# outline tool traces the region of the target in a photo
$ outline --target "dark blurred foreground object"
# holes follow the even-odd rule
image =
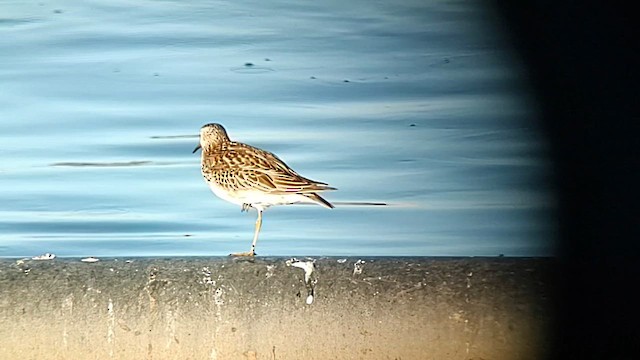
[[[638,197],[639,175],[638,129],[640,125],[637,70],[638,39],[636,26],[637,12],[616,2],[550,1],[498,1],[498,11],[507,26],[507,30],[526,65],[542,114],[543,125],[551,145],[559,204],[560,232],[557,323],[554,348],[554,359],[639,359],[640,329],[637,320],[639,301],[634,293],[640,279],[638,256],[640,252]]]

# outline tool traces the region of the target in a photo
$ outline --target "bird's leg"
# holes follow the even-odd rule
[[[255,229],[254,236],[251,247],[251,253],[255,255],[255,249],[258,237],[258,235],[261,229],[262,221],[262,216],[263,210],[259,208],[258,212],[258,216],[255,225]]]
[[[255,256],[255,249],[258,237],[258,235],[260,231],[262,223],[262,214],[263,210],[259,209],[258,212],[258,216],[255,224],[255,228],[254,237],[252,242],[251,249],[249,252],[238,253],[230,254],[233,256],[248,256],[252,257]]]

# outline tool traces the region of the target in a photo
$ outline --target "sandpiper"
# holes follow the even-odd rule
[[[192,152],[202,149],[201,162],[201,172],[206,182],[214,194],[224,200],[241,206],[241,211],[247,211],[251,208],[255,208],[258,213],[253,240],[250,251],[231,254],[233,256],[254,256],[256,244],[262,223],[262,214],[265,209],[271,206],[298,203],[315,203],[331,209],[335,207],[317,193],[328,190],[337,190],[324,183],[311,180],[301,176],[284,163],[280,158],[270,152],[239,142],[231,141],[222,125],[212,123],[203,126],[200,131],[200,143]]]

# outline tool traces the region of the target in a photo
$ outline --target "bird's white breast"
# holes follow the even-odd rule
[[[228,202],[239,205],[248,204],[257,209],[265,209],[271,206],[305,202],[308,203],[313,203],[313,201],[302,195],[293,193],[281,195],[275,194],[270,194],[255,190],[235,191],[229,191],[221,187],[214,183],[209,183],[209,186],[213,193],[220,198]]]
[[[214,194],[220,198],[226,201],[234,204],[241,205],[245,203],[242,199],[237,197],[238,196],[234,196],[234,193],[230,192],[219,186],[214,182],[210,182],[208,183],[209,187]]]

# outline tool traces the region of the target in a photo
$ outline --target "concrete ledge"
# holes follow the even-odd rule
[[[83,263],[76,259],[33,261],[0,260],[0,353],[3,359],[378,359],[540,359],[548,356],[551,322],[549,277],[554,267],[554,259],[498,258],[347,258],[320,258],[315,261],[313,272],[305,279],[305,268],[311,269],[312,261],[290,262],[286,258],[258,258],[253,261],[240,261],[227,258],[144,259],[104,259],[95,263]]]

